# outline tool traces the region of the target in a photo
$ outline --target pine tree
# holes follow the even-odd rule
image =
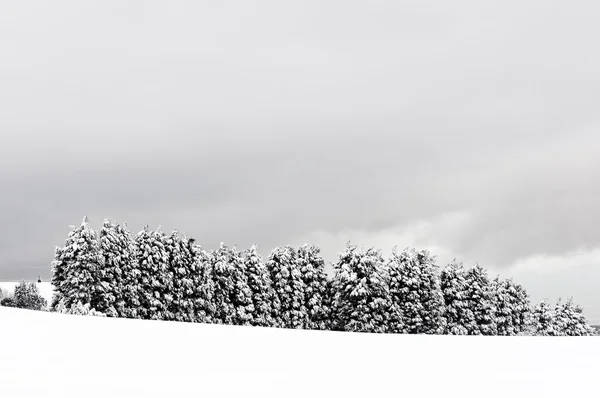
[[[454,335],[464,335],[468,334],[469,329],[467,328],[468,324],[473,317],[472,313],[469,308],[470,304],[467,289],[466,272],[462,263],[458,263],[454,260],[442,270],[440,277],[440,286],[444,300],[445,308],[444,307],[446,329],[446,333]]]
[[[387,284],[387,278],[384,261],[380,251],[373,248],[364,251],[356,246],[348,244],[345,252],[340,254],[338,261],[334,265],[335,276],[333,284],[335,305],[334,328],[345,331],[379,333],[386,333],[388,329],[388,323],[393,316],[390,295]]]
[[[194,239],[189,239],[188,243],[193,259],[191,275],[192,284],[186,292],[186,295],[189,294],[189,298],[192,304],[194,318],[193,316],[192,322],[209,323],[213,323],[216,309],[213,303],[214,299],[215,286],[212,275],[210,255],[198,245],[194,244]]]
[[[166,319],[180,321],[191,322],[197,317],[194,315],[193,294],[193,275],[195,272],[195,254],[189,239],[185,236],[180,236],[177,231],[173,231],[170,236],[164,236],[163,239],[165,250],[168,256],[167,283],[169,287],[169,300],[166,311]]]
[[[574,304],[572,298],[570,298],[563,303],[560,299],[555,306],[556,322],[560,331],[560,335],[569,336],[595,336],[595,331],[588,323],[583,313],[583,309],[581,307]]]
[[[214,284],[213,303],[215,310],[213,318],[217,323],[232,325],[250,325],[254,310],[252,300],[252,294],[249,287],[243,259],[236,247],[230,248],[221,243],[220,248],[210,254],[211,276]]]
[[[443,315],[444,301],[440,286],[440,282],[434,257],[424,250],[420,251],[406,249],[398,253],[395,247],[388,263],[389,286],[392,305],[397,309],[396,313],[400,315],[398,319],[390,323],[390,332],[395,333],[426,334],[442,334],[445,328]]]
[[[501,280],[498,276],[492,283],[495,294],[495,300],[494,304],[496,311],[497,334],[501,336],[513,336],[520,335],[526,332],[531,320],[531,306],[529,297],[526,291],[522,286],[515,283],[510,279]]]
[[[279,326],[284,328],[299,329],[305,328],[308,323],[309,316],[306,307],[305,284],[297,262],[297,252],[291,245],[284,248],[275,248],[271,253],[266,264],[277,299],[274,310]]]
[[[534,307],[532,318],[532,334],[538,336],[561,336],[560,326],[557,321],[555,309],[551,307],[547,302],[543,301]]]
[[[92,308],[96,307],[101,299],[102,288],[100,284],[99,272],[102,267],[102,259],[97,233],[89,226],[87,217],[84,217],[82,224],[78,227],[74,227],[70,233],[63,248],[56,248],[53,266],[52,284],[56,290],[52,305],[53,309],[60,299],[64,299],[65,305],[69,306],[81,300],[82,304],[89,303]]]
[[[495,304],[495,295],[493,287],[486,272],[488,271],[477,265],[467,271],[465,280],[467,285],[467,296],[469,299],[470,321],[467,327],[469,335],[497,335],[497,327],[495,315],[496,311]]]
[[[170,293],[172,289],[168,279],[169,261],[169,257],[164,245],[165,235],[160,228],[154,231],[149,230],[148,226],[138,233],[134,240],[136,248],[138,270],[137,293],[137,301],[141,304],[137,313],[139,318],[146,319],[162,320],[167,319],[167,309],[169,304],[172,300]]]
[[[272,327],[278,326],[276,317],[275,308],[280,308],[279,299],[272,286],[268,271],[259,254],[257,247],[254,245],[243,253],[244,262],[248,285],[252,294],[253,310],[251,324],[255,326]]]
[[[99,233],[99,240],[103,262],[103,266],[99,271],[101,290],[99,301],[95,309],[100,312],[112,317],[127,317],[131,312],[131,308],[135,306],[133,302],[132,284],[135,256],[133,241],[127,229],[106,219],[105,219],[102,228]]]
[[[35,283],[22,281],[16,285],[14,290],[14,294],[12,298],[14,301],[14,306],[18,308],[28,309],[40,311],[46,309],[47,305],[46,299],[40,295],[39,291]]]
[[[313,245],[304,245],[297,249],[297,263],[303,280],[304,288],[304,306],[306,309],[308,318],[305,329],[326,330],[330,311],[327,305],[327,276],[325,270],[325,263],[320,254],[320,249]]]
[[[120,295],[116,302],[116,309],[119,317],[140,318],[139,311],[141,306],[140,297],[140,287],[139,283],[141,276],[141,272],[139,264],[139,256],[137,250],[137,245],[134,238],[131,234],[127,227],[127,222],[122,225],[116,225],[114,232],[117,239],[119,249],[115,252],[120,256],[120,277],[117,281],[117,291],[119,291]]]

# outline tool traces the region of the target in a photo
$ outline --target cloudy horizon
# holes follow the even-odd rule
[[[54,247],[63,244],[70,228],[87,215],[96,230],[105,217],[128,225],[134,233],[146,225],[184,232],[209,249],[223,242],[241,247],[258,244],[263,255],[278,245],[312,243],[320,246],[327,261],[333,261],[348,241],[389,251],[393,246],[429,249],[442,264],[455,258],[469,266],[479,262],[493,276],[513,277],[527,288],[534,300],[573,296],[592,322],[600,323],[600,212],[595,208],[600,199],[600,77],[600,56],[594,49],[600,33],[600,5],[583,1],[564,3],[532,0],[500,2],[386,1],[360,2],[327,0],[291,4],[263,0],[255,2],[229,1],[213,3],[185,1],[130,3],[113,1],[4,3],[0,15],[0,133],[4,143],[0,148],[0,219],[3,227],[0,242],[0,280],[49,278]]]

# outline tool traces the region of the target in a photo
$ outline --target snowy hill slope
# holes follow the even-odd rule
[[[188,396],[331,397],[361,396],[366,397],[403,396],[462,397],[570,397],[593,396],[597,393],[597,359],[600,355],[600,338],[491,337],[378,335],[271,329],[76,316],[0,307],[0,395],[12,397],[157,397]]]

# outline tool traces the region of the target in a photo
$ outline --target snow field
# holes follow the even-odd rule
[[[598,360],[600,356],[600,339],[581,337],[497,337],[370,334],[291,330],[77,316],[0,307],[1,338],[0,343],[0,395],[6,397],[173,397],[177,396],[294,397],[487,397],[570,397],[593,396],[597,393]]]

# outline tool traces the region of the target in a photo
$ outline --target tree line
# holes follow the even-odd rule
[[[478,265],[468,269],[456,260],[440,269],[429,251],[412,249],[394,250],[389,258],[384,258],[380,250],[348,244],[333,265],[334,275],[328,278],[319,248],[313,245],[276,247],[265,260],[259,255],[256,245],[241,251],[223,244],[216,250],[206,251],[192,239],[175,231],[167,234],[159,228],[152,230],[147,226],[135,236],[125,226],[105,220],[101,229],[96,233],[85,219],[69,233],[64,246],[55,248],[52,282],[55,291],[50,310],[113,317],[302,329],[382,333],[477,335],[503,335],[583,336],[596,334],[587,322],[582,309],[570,299],[551,305],[543,301],[533,307],[525,289],[511,279],[490,278],[486,270]]]

